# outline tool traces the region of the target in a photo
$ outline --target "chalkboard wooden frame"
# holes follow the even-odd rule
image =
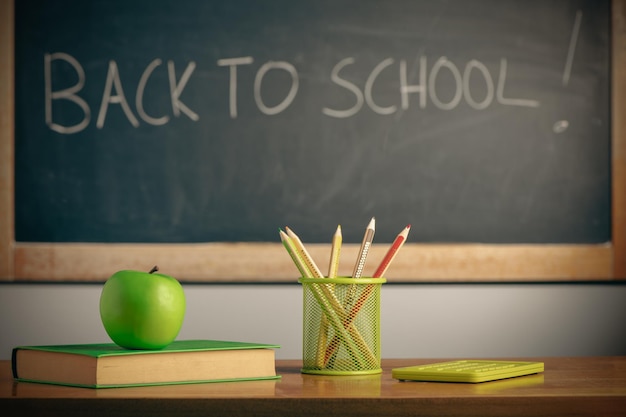
[[[100,282],[119,269],[148,269],[162,261],[161,269],[185,282],[249,282],[256,283],[279,282],[295,282],[296,271],[281,243],[259,243],[141,244],[50,243],[23,243],[15,241],[14,230],[14,20],[14,1],[0,2],[0,140],[0,280],[14,282]],[[612,7],[612,241],[606,244],[428,244],[406,243],[387,276],[393,282],[524,282],[569,281],[613,281],[626,279],[626,120],[623,116],[626,112],[626,0],[612,0]],[[313,257],[321,260],[327,258],[330,249],[328,244],[315,244],[308,247]],[[388,244],[374,244],[369,259],[372,266],[384,255]],[[359,244],[344,244],[342,256],[355,259]],[[351,271],[339,271],[348,275]]]

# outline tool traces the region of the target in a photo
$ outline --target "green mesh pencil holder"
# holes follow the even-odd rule
[[[387,281],[383,278],[340,278],[300,278],[299,282],[303,285],[303,365],[301,372],[311,374],[336,375],[360,375],[381,373],[380,322],[380,295],[381,285]]]

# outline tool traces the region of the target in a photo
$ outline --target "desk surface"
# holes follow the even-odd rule
[[[0,409],[6,415],[120,416],[124,415],[159,416],[177,415],[187,417],[205,415],[252,416],[377,416],[439,416],[456,415],[479,416],[581,415],[626,416],[626,357],[576,357],[572,358],[513,358],[517,360],[544,361],[546,372],[511,379],[475,384],[420,382],[400,382],[391,377],[391,368],[441,361],[443,359],[395,359],[383,360],[383,374],[359,377],[337,377],[304,375],[299,372],[300,361],[277,361],[277,370],[282,380],[108,389],[89,389],[16,382],[11,378],[9,361],[0,361]]]

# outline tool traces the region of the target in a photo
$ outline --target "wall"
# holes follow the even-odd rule
[[[595,355],[626,355],[626,284],[459,284],[417,285],[387,284],[383,287],[382,306],[383,357],[390,358],[580,356]],[[264,342],[281,344],[276,356],[280,359],[292,359],[301,357],[301,289],[297,284],[279,285],[199,285],[184,285],[188,303],[187,316],[179,338],[207,338]],[[35,344],[85,343],[108,341],[99,319],[98,306],[101,284],[1,284],[0,289],[0,360],[10,359],[11,348],[16,345]]]

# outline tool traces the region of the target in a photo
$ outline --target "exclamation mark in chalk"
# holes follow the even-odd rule
[[[576,14],[575,21],[571,33],[569,46],[562,79],[562,83],[564,87],[568,86],[570,78],[573,60],[575,53],[582,17],[582,13],[579,9]],[[563,133],[569,126],[569,121],[565,120],[559,120],[553,124],[553,131],[556,133]]]

